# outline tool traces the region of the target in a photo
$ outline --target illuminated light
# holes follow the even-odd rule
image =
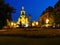
[[[47,27],[51,26],[53,25],[48,24],[44,25]]]
[[[46,19],[46,24],[50,23],[49,22],[49,19]]]
[[[13,24],[15,23],[11,22],[11,26],[15,25]]]
[[[22,20],[22,24],[25,24],[24,20],[23,22]]]
[[[35,26],[34,22],[33,24],[32,22],[32,26]]]
[[[38,22],[34,21],[33,23],[32,21],[32,26],[38,26]]]
[[[12,24],[15,26],[16,26],[16,23]]]
[[[19,25],[16,25],[16,27],[19,27]]]
[[[55,28],[55,26],[52,27]]]
[[[28,24],[26,24],[25,27],[28,27]]]
[[[38,25],[38,22],[36,22],[36,25]]]

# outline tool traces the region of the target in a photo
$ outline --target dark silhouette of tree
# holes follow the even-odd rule
[[[9,4],[5,4],[7,5],[4,5],[4,12],[6,15],[5,16],[10,22],[12,20],[11,13],[13,12],[14,14],[14,8],[9,6]]]
[[[0,30],[3,26],[7,26],[7,18],[10,22],[12,20],[11,15],[12,12],[14,12],[14,8],[12,7],[8,4],[4,4],[4,1],[5,0],[1,1],[3,0],[0,0]]]
[[[0,4],[4,3],[4,0],[0,0]]]

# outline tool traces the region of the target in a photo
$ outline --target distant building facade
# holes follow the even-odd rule
[[[54,8],[50,6],[44,11],[40,17],[40,27],[41,25],[44,26],[52,26],[54,24],[60,24],[60,0],[55,4]]]
[[[54,12],[56,16],[55,15],[55,20],[56,24],[60,24],[60,0],[55,4],[54,8]]]
[[[45,10],[47,11],[44,11],[40,17],[40,26],[50,26],[54,23],[54,19],[52,15],[53,11],[53,7],[50,7],[50,6]]]

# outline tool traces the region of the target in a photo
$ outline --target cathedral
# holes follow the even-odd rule
[[[18,19],[17,24],[20,26],[24,27],[28,27],[28,23],[29,23],[28,19],[26,15],[26,13],[23,6],[22,5],[22,9],[20,13],[20,17]]]

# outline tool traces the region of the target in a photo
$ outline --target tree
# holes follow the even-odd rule
[[[10,22],[12,20],[11,15],[11,14],[13,11],[15,9],[8,4],[4,4],[4,1],[0,1],[1,2],[0,5],[0,28],[4,27],[2,26],[7,26],[7,18]]]
[[[14,8],[9,6],[9,4],[7,4],[3,6],[5,7],[4,10],[4,11],[6,15],[5,17],[10,21],[12,20],[11,14],[13,11],[13,14],[15,9]]]

